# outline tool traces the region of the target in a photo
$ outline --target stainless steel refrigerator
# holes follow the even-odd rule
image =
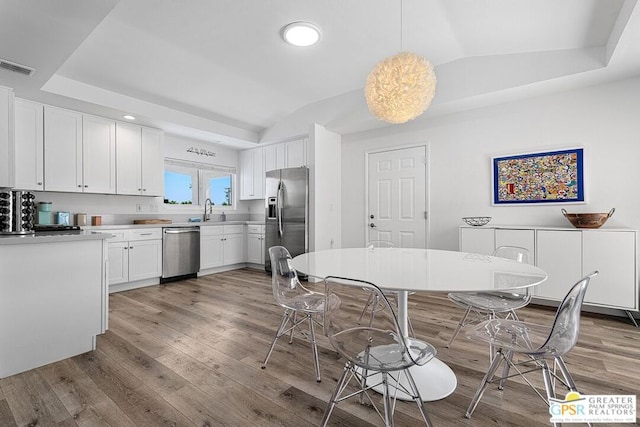
[[[271,264],[268,249],[273,246],[285,246],[293,257],[308,251],[308,168],[303,167],[274,170],[266,172],[265,203],[265,269],[271,273]]]

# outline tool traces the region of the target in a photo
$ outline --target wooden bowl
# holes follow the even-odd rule
[[[568,213],[563,207],[561,210],[563,214],[571,223],[574,227],[579,228],[599,228],[606,222],[608,218],[612,216],[615,211],[615,208],[613,208],[607,213]]]

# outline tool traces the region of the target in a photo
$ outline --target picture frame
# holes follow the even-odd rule
[[[497,157],[492,158],[493,192],[493,205],[531,204],[585,203],[584,180],[584,157],[583,148],[567,149]]]

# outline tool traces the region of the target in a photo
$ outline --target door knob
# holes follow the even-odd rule
[[[374,228],[378,227],[373,223],[370,223],[369,226],[370,228]]]

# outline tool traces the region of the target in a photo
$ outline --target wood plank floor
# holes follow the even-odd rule
[[[343,366],[324,336],[319,338],[322,383],[315,382],[310,346],[304,339],[294,339],[293,345],[279,342],[266,369],[259,368],[283,313],[272,298],[269,276],[263,272],[245,269],[110,295],[109,331],[98,338],[98,350],[0,380],[0,426],[107,426],[317,426]],[[439,358],[451,366],[458,378],[457,390],[447,398],[426,405],[435,426],[520,426],[549,425],[546,407],[521,380],[510,380],[503,393],[490,386],[471,420],[463,418],[466,408],[488,364],[487,348],[460,336],[449,350],[445,345],[462,312],[442,295],[419,294],[410,297],[410,315],[417,336],[437,346]],[[581,392],[587,394],[637,394],[640,389],[640,331],[623,320],[584,313],[579,344],[566,359]],[[332,425],[359,426],[383,424],[371,408],[348,400],[339,405],[332,418]],[[396,409],[395,421],[398,426],[421,425],[415,404],[401,401]],[[531,306],[522,310],[521,318],[534,323],[549,324],[554,314],[551,309]],[[537,375],[532,378],[537,386],[543,387]]]

